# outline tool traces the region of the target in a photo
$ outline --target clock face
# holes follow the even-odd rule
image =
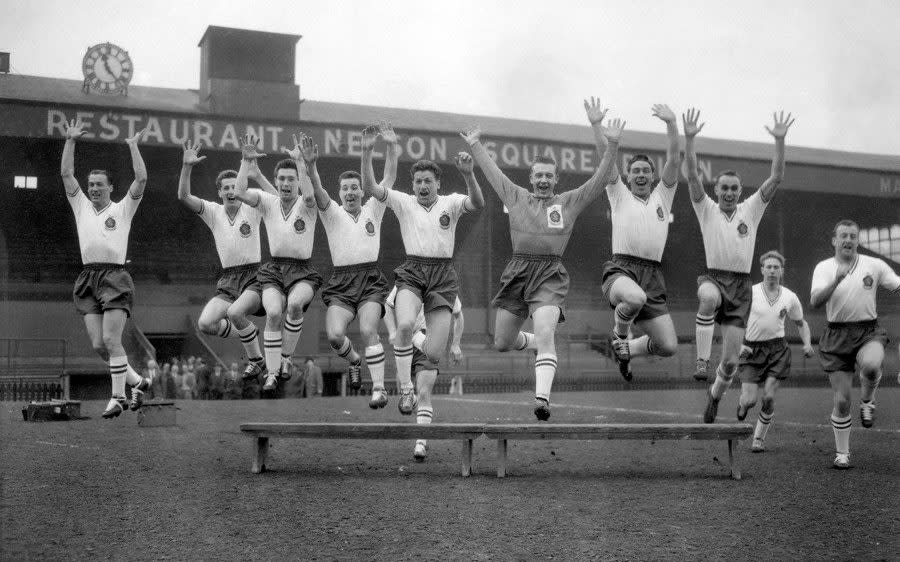
[[[86,85],[102,93],[117,94],[125,91],[133,75],[133,65],[127,51],[111,43],[104,43],[90,47],[84,57],[82,65]]]

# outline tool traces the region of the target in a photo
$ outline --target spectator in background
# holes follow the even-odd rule
[[[172,389],[170,394],[171,398],[183,398],[182,391],[184,376],[180,362],[176,359],[172,365],[171,371],[173,384]]]
[[[181,390],[184,399],[189,400],[196,399],[196,392],[197,380],[193,368],[193,362],[188,362],[187,366],[182,369],[184,374],[183,374]]]
[[[305,361],[305,388],[307,397],[317,396],[321,396],[323,388],[322,370],[316,365],[314,358],[308,356]]]
[[[211,399],[210,393],[211,383],[212,369],[206,364],[202,358],[196,358],[194,371],[196,376],[196,386],[194,394],[196,398],[203,400],[207,400]]]
[[[243,382],[238,369],[238,362],[232,362],[229,366],[228,372],[225,375],[225,390],[224,394],[226,399],[242,399],[242,394]]]
[[[213,400],[221,400],[224,394],[225,384],[222,365],[218,362],[216,362],[209,377],[209,397]]]
[[[292,366],[292,372],[296,374],[283,385],[285,398],[302,398],[305,384],[305,372],[300,366],[294,363]]]

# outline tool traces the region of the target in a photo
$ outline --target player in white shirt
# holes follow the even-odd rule
[[[785,137],[793,121],[790,114],[774,114],[774,126],[766,129],[775,139],[775,154],[772,162],[770,175],[750,197],[739,203],[742,190],[741,181],[736,172],[729,170],[720,173],[715,180],[715,193],[719,202],[714,202],[706,193],[698,172],[696,150],[694,144],[695,137],[702,130],[703,124],[698,124],[699,112],[691,108],[683,118],[685,141],[686,171],[692,204],[700,224],[706,256],[707,273],[698,277],[698,295],[699,303],[696,328],[697,366],[696,379],[705,381],[715,322],[719,323],[723,333],[722,358],[716,370],[716,376],[708,391],[708,401],[703,417],[704,423],[714,423],[719,401],[735,375],[752,297],[750,274],[758,225],[768,204],[772,199],[784,176],[785,162]]]
[[[751,448],[752,452],[763,452],[765,439],[774,415],[774,398],[780,382],[789,376],[791,364],[791,351],[785,339],[785,319],[789,318],[797,325],[803,344],[803,350],[806,357],[811,357],[813,353],[809,324],[804,320],[802,306],[795,292],[781,285],[784,269],[784,258],[779,252],[772,250],[762,255],[759,260],[764,281],[752,286],[752,302],[738,372],[742,385],[742,389],[737,410],[737,420],[743,421],[752,407],[756,404],[759,387],[763,387],[762,403],[755,429]]]
[[[215,296],[208,301],[198,320],[199,329],[204,333],[224,338],[239,337],[249,361],[242,377],[254,380],[262,373],[265,365],[258,341],[258,329],[246,316],[261,315],[261,287],[256,276],[260,265],[260,225],[262,217],[258,210],[242,203],[235,195],[236,170],[223,170],[216,177],[217,194],[222,203],[201,199],[191,193],[191,170],[206,157],[197,155],[201,146],[185,140],[182,166],[178,189],[178,199],[200,217],[212,232],[222,269],[218,279]],[[275,189],[263,176],[253,159],[249,176],[266,191],[275,194]],[[243,139],[245,145],[256,143],[256,139],[249,136]]]
[[[395,271],[398,290],[396,306],[398,328],[394,350],[401,393],[398,408],[403,415],[410,415],[417,405],[411,378],[414,327],[416,316],[423,307],[429,330],[422,348],[430,360],[437,364],[446,346],[451,324],[451,311],[458,293],[458,277],[452,262],[457,222],[463,213],[477,211],[484,206],[483,195],[473,173],[474,160],[468,153],[459,153],[455,162],[467,186],[467,194],[437,195],[441,185],[441,168],[433,162],[421,160],[411,166],[412,194],[403,193],[377,184],[371,174],[372,151],[377,137],[376,130],[370,127],[363,130],[363,188],[367,194],[372,195],[392,209],[398,219],[407,258]]]
[[[235,193],[236,197],[253,208],[258,208],[265,224],[272,260],[259,267],[258,280],[262,287],[262,302],[266,315],[264,334],[264,353],[266,372],[263,392],[275,391],[279,379],[286,380],[291,377],[292,357],[302,331],[304,313],[323,280],[308,262],[312,252],[317,214],[313,192],[297,141],[292,149],[283,151],[291,158],[279,161],[275,167],[275,186],[277,195],[258,190],[247,190],[247,181],[252,162],[266,155],[257,152],[255,143],[245,143],[242,149],[242,162],[237,176]]]
[[[332,274],[321,294],[326,306],[326,330],[331,347],[335,353],[349,362],[348,380],[350,388],[361,389],[361,357],[346,334],[347,325],[358,316],[360,330],[365,346],[366,363],[371,374],[373,386],[369,406],[374,409],[384,407],[388,401],[384,386],[384,350],[378,332],[379,321],[384,314],[384,301],[388,292],[388,284],[378,264],[382,221],[386,208],[383,202],[371,196],[364,204],[360,173],[353,171],[346,171],[339,175],[339,204],[333,200],[322,186],[317,169],[318,148],[307,135],[301,137],[301,147],[313,186],[320,217],[327,235],[333,266]],[[391,188],[395,180],[400,147],[390,125],[384,122],[381,126],[382,135],[389,143],[382,186]]]
[[[628,185],[623,182],[615,163],[606,188],[611,210],[613,259],[605,263],[602,278],[602,289],[615,313],[613,349],[622,376],[630,382],[632,375],[629,363],[631,358],[645,355],[672,356],[677,350],[677,336],[666,302],[666,289],[660,265],[668,234],[670,216],[678,179],[679,143],[676,114],[667,106],[657,104],[652,107],[653,115],[666,123],[668,141],[665,162],[658,182],[654,182],[655,168],[648,155],[638,154],[629,159],[626,169]],[[585,100],[585,107],[597,144],[605,150],[606,144],[602,123],[603,114],[599,100],[592,97],[590,101]],[[629,339],[630,327],[635,322],[645,334],[635,339]]]
[[[420,310],[414,324],[414,345],[411,370],[416,379],[417,407],[416,424],[430,424],[434,416],[432,401],[432,393],[439,370],[436,364],[429,359],[422,349],[426,336],[426,321],[424,313]],[[461,340],[464,327],[464,320],[461,301],[457,295],[452,310],[452,328],[453,334],[450,349],[450,357],[452,364],[457,365],[462,361]],[[398,333],[396,317],[396,304],[397,286],[392,289],[385,302],[386,310],[384,321],[388,331],[390,341],[395,342]],[[417,462],[424,462],[427,456],[427,441],[419,438],[415,444],[413,456]]]
[[[147,180],[146,168],[137,145],[146,131],[142,130],[126,140],[131,155],[135,177],[126,194],[119,202],[112,202],[110,197],[114,186],[109,171],[94,169],[88,175],[87,196],[82,190],[75,176],[74,161],[75,142],[85,133],[82,122],[74,120],[66,124],[66,139],[61,161],[61,175],[67,198],[75,217],[83,265],[83,269],[75,283],[73,297],[76,308],[82,314],[93,348],[109,367],[112,381],[112,397],[101,416],[108,419],[120,415],[126,408],[126,383],[132,387],[131,410],[137,410],[141,407],[144,391],[150,388],[152,380],[140,376],[130,367],[122,341],[122,334],[133,303],[134,285],[131,276],[124,268],[131,222],[144,192]]]
[[[835,255],[819,263],[813,273],[811,291],[811,307],[816,308],[826,305],[826,326],[819,341],[820,358],[824,371],[828,374],[834,395],[834,402],[831,418],[836,447],[835,468],[849,468],[849,441],[851,425],[850,406],[853,373],[858,369],[860,374],[860,416],[863,427],[872,427],[874,418],[874,395],[881,378],[887,334],[877,323],[876,292],[879,286],[896,293],[900,288],[900,278],[883,260],[858,254],[859,225],[849,220],[841,220],[835,227],[832,239]]]

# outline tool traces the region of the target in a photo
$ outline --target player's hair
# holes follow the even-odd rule
[[[546,156],[537,156],[534,162],[531,167],[531,171],[533,171],[535,165],[540,164],[548,164],[554,166],[554,170],[558,175],[559,168],[558,164],[552,157]]]
[[[296,171],[299,177],[299,171],[297,165],[295,161],[291,159],[283,159],[276,164],[274,172],[276,177],[280,169],[291,169]]]
[[[227,170],[220,171],[215,180],[215,184],[218,190],[222,187],[222,182],[224,179],[235,178],[237,177],[237,171],[229,169]]]
[[[440,167],[434,162],[427,160],[419,160],[411,166],[410,173],[411,177],[414,177],[415,173],[418,172],[431,171],[437,181],[440,181],[442,172]]]
[[[354,179],[358,181],[360,185],[362,184],[361,177],[359,173],[355,171],[349,170],[350,171],[345,171],[340,174],[339,178],[339,182],[340,182],[346,179]]]
[[[859,226],[855,221],[848,219],[843,219],[836,223],[833,230],[833,236],[837,236],[837,230],[840,226],[855,227],[859,232]]]
[[[644,154],[636,154],[628,160],[626,169],[629,173],[632,165],[636,162],[640,161],[644,161],[648,163],[651,167],[651,171],[655,174],[656,172],[654,164],[648,155]]]
[[[780,263],[783,269],[785,263],[785,259],[782,254],[775,250],[770,250],[762,255],[759,259],[760,264],[762,267],[767,259],[777,259]]]
[[[721,172],[715,176],[713,183],[718,184],[719,179],[724,176],[728,176],[737,178],[740,183],[741,179],[736,171],[729,169]]]
[[[107,170],[101,169],[94,169],[90,171],[88,175],[106,175],[107,181],[111,186],[116,184],[115,183],[112,176]]]

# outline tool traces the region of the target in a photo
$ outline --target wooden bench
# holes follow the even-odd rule
[[[505,477],[507,473],[507,455],[508,441],[512,439],[550,440],[555,439],[600,440],[609,439],[646,440],[727,440],[731,477],[740,480],[741,474],[736,463],[736,442],[752,435],[753,427],[749,424],[494,424],[436,423],[419,425],[412,423],[245,423],[240,426],[241,431],[254,438],[253,473],[265,472],[270,438],[345,439],[458,439],[462,441],[462,477],[471,475],[473,440],[482,435],[497,441],[497,477]]]
[[[498,477],[505,477],[507,472],[507,442],[511,439],[549,440],[554,439],[600,440],[607,439],[648,440],[728,440],[729,465],[732,478],[741,479],[741,473],[735,462],[736,442],[751,435],[754,428],[748,424],[490,424],[484,426],[484,435],[497,441]]]
[[[461,474],[468,477],[471,473],[472,441],[483,434],[484,425],[467,423],[435,423],[422,425],[407,423],[245,423],[240,426],[241,431],[254,437],[254,454],[252,468],[253,473],[265,472],[270,438],[345,439],[460,439],[462,443],[462,461]]]

